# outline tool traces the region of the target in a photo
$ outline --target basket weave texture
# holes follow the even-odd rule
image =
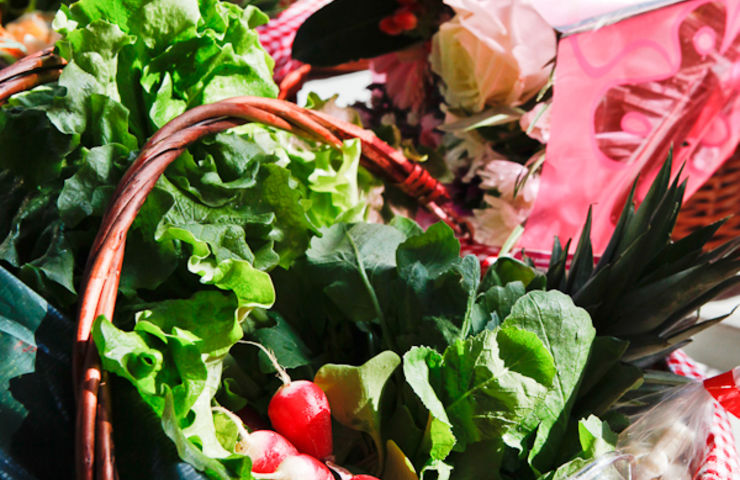
[[[678,217],[678,221],[673,233],[674,238],[681,238],[706,225],[717,221],[726,220],[725,224],[720,228],[712,240],[707,244],[707,248],[714,248],[730,240],[740,237],[740,147],[713,175],[706,183],[685,202]]]
[[[183,153],[189,145],[201,138],[249,122],[257,122],[294,133],[298,136],[340,148],[344,140],[358,138],[362,146],[362,165],[386,181],[396,184],[460,233],[464,233],[463,222],[444,204],[450,199],[446,189],[419,165],[409,162],[402,154],[359,127],[281,100],[252,97],[236,97],[212,104],[195,107],[169,122],[150,138],[120,182],[110,201],[86,264],[78,310],[76,340],[73,351],[74,385],[77,397],[77,413],[75,439],[77,479],[117,479],[113,449],[109,388],[91,337],[92,324],[100,315],[113,319],[127,232],[147,196],[168,165]],[[48,50],[26,58],[0,72],[0,105],[13,94],[56,79],[65,62]]]
[[[167,124],[149,140],[120,183],[105,215],[87,263],[79,308],[77,338],[74,350],[75,382],[78,403],[76,438],[78,479],[117,479],[114,461],[109,392],[90,333],[93,320],[99,316],[113,317],[127,231],[138,211],[161,174],[190,144],[202,137],[251,121],[257,121],[335,146],[349,138],[360,138],[363,149],[363,165],[375,174],[401,186],[403,190],[462,233],[464,223],[444,204],[449,198],[444,187],[431,177],[423,168],[406,160],[401,154],[361,128],[298,107],[290,103],[260,98],[240,97],[213,104],[194,108]],[[740,154],[736,154],[685,206],[675,233],[680,236],[696,227],[737,212],[740,201]],[[0,71],[0,105],[10,95],[56,79],[64,65],[64,61],[47,50]],[[720,231],[724,239],[738,236],[740,232],[740,216],[736,216]]]

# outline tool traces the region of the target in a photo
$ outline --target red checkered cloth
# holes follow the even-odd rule
[[[470,254],[476,256],[481,262],[481,268],[484,272],[496,259],[500,251],[500,248],[462,240],[461,243],[461,254],[466,255]],[[520,250],[512,252],[512,256],[520,260],[525,256],[533,262],[535,267],[541,270],[547,270],[550,260],[550,252],[527,250],[525,251]],[[569,267],[573,255],[569,255],[565,267]]]
[[[694,478],[698,480],[735,480],[740,479],[740,469],[734,436],[727,411],[715,401],[715,410],[714,419],[707,442],[707,447],[703,464]],[[683,352],[679,350],[670,355],[667,360],[668,368],[677,374],[698,380],[702,380],[708,376],[706,372]]]
[[[274,72],[274,79],[278,84],[289,73],[304,64],[291,58],[292,46],[297,30],[308,16],[332,0],[300,0],[285,10],[277,17],[266,24],[257,28],[261,44],[275,61]]]

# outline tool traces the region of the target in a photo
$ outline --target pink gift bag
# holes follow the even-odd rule
[[[539,193],[519,246],[531,250],[549,250],[554,234],[565,240],[578,237],[589,207],[593,207],[593,244],[595,253],[603,252],[634,181],[639,178],[635,198],[639,204],[658,169],[673,149],[675,173],[684,165],[682,177],[688,180],[687,197],[697,190],[732,153],[740,140],[740,109],[737,102],[740,82],[740,0],[697,0],[683,2],[629,18],[596,30],[567,36],[560,41],[556,62],[551,124],[551,140],[547,147]]]

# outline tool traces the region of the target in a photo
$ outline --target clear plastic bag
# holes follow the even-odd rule
[[[573,476],[567,480],[632,480],[632,474],[634,458],[628,455],[621,454],[613,453],[602,456],[594,462],[578,472]]]
[[[701,382],[693,382],[673,389],[657,405],[633,418],[631,425],[620,434],[616,452],[601,457],[574,475],[570,480],[691,480],[696,472],[704,452],[715,409],[715,400],[735,416],[740,416],[740,366],[733,370]]]

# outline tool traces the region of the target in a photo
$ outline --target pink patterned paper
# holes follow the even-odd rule
[[[564,240],[578,237],[589,207],[594,206],[593,237],[594,252],[603,252],[634,181],[639,177],[636,199],[639,203],[670,150],[674,150],[674,174],[685,164],[682,178],[688,178],[687,196],[696,191],[731,154],[740,139],[740,109],[737,102],[740,85],[740,0],[695,0],[681,3],[624,20],[596,31],[577,34],[561,40],[557,57],[551,123],[551,140],[547,146],[547,160],[543,168],[540,191],[519,246],[529,249],[548,250],[555,234]]]

